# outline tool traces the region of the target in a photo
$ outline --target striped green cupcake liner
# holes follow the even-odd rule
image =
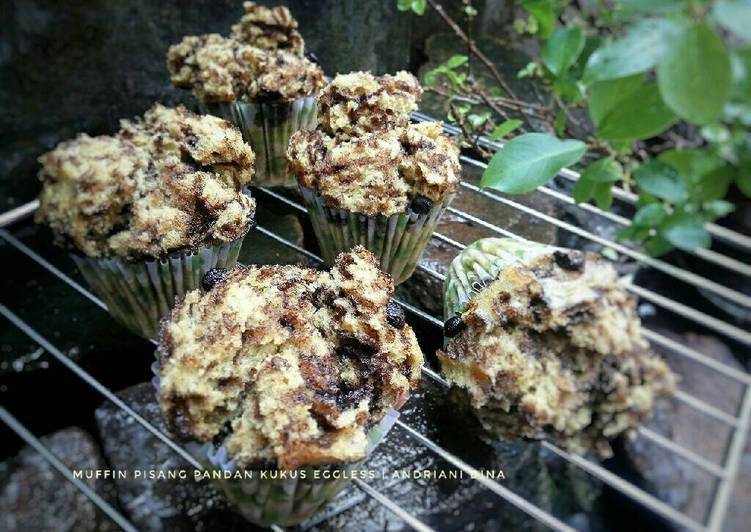
[[[231,242],[172,253],[160,260],[129,262],[121,258],[94,258],[75,255],[70,255],[94,293],[106,304],[111,315],[133,332],[147,338],[154,338],[158,335],[161,318],[172,308],[175,298],[199,287],[203,274],[215,267],[232,268],[236,263],[245,236]]]
[[[183,447],[207,469],[208,478],[244,518],[258,526],[293,526],[312,518],[342,490],[356,473],[361,470],[367,458],[357,463],[322,466],[309,466],[303,469],[286,472],[287,478],[278,478],[282,471],[270,469],[266,470],[242,469],[231,457],[224,446],[215,447],[212,443],[202,444],[192,442]],[[399,418],[399,413],[392,409],[387,412],[381,421],[367,433],[368,444],[366,451],[368,457],[383,440]],[[159,362],[151,364],[154,375],[152,382],[159,398]]]
[[[507,238],[483,238],[468,246],[452,261],[445,280],[444,289],[444,319],[463,313],[473,296],[495,280],[503,269],[511,265],[524,265],[542,255],[547,255],[562,249],[552,246],[530,241],[526,241]]]
[[[214,115],[229,121],[239,128],[245,141],[251,145],[256,155],[256,172],[252,182],[253,186],[296,186],[295,178],[288,174],[286,154],[289,138],[295,131],[303,129],[310,130],[315,129],[317,122],[316,96],[306,96],[290,102],[265,102],[261,103],[241,102],[199,102],[199,109],[201,113]]]
[[[369,216],[340,208],[326,206],[322,197],[312,189],[300,187],[303,198],[308,208],[308,213],[324,259],[328,264],[332,264],[338,253],[348,251],[356,245],[361,245],[368,249],[379,259],[381,270],[390,274],[396,285],[407,280],[413,273],[437,225],[441,215],[449,205],[455,194],[451,194],[441,203],[436,203],[427,214],[417,214],[410,210],[406,212],[387,216],[381,215]]]

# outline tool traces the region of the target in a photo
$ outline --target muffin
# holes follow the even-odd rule
[[[156,104],[141,119],[122,121],[118,134],[92,137],[84,134],[60,144],[52,151],[40,157],[42,188],[36,221],[51,227],[57,244],[73,250],[72,257],[94,292],[106,303],[111,314],[134,332],[150,338],[157,336],[160,318],[167,313],[177,296],[196,287],[209,268],[234,266],[244,237],[253,224],[256,202],[241,192],[253,174],[254,154],[237,129],[222,119],[194,114],[181,107],[173,109]]]
[[[599,255],[508,239],[487,238],[470,245],[453,261],[446,281],[445,318],[446,347],[437,353],[445,379],[466,399],[490,436],[508,440],[527,438],[548,440],[575,453],[593,452],[604,459],[612,454],[609,440],[621,434],[633,435],[640,422],[650,414],[657,399],[673,392],[675,376],[642,336],[634,300],[619,283],[615,269]]]
[[[237,267],[230,271],[213,271],[207,276],[204,290],[189,292],[163,322],[160,340],[160,405],[170,432],[188,442],[188,448],[211,469],[243,473],[219,484],[225,494],[250,521],[260,525],[293,525],[311,517],[344,486],[344,479],[322,478],[325,471],[349,471],[367,456],[393,422],[395,415],[419,380],[423,356],[399,306],[389,299],[394,289],[391,279],[379,270],[376,258],[362,247],[338,256],[330,272],[291,266]],[[263,472],[287,471],[287,480],[275,480]]]
[[[413,272],[441,215],[455,194],[460,178],[458,147],[443,134],[441,122],[409,124],[409,112],[416,109],[421,90],[416,79],[406,72],[378,77],[368,73],[359,72],[338,76],[323,90],[318,100],[321,123],[315,131],[299,131],[292,136],[288,151],[289,170],[298,180],[324,259],[330,264],[338,252],[345,251],[356,245],[363,245],[378,257],[382,269],[391,275],[397,284],[406,280]]]
[[[215,34],[184,37],[181,42],[170,47],[167,56],[167,65],[173,85],[192,90],[201,111],[227,119],[239,127],[246,141],[252,145],[257,155],[255,185],[294,185],[294,181],[288,180],[285,153],[290,134],[298,129],[313,129],[316,124],[315,95],[323,85],[323,72],[317,64],[304,56],[304,42],[297,28],[298,24],[286,7],[267,8],[248,1],[244,5],[245,14],[232,27],[231,37]]]

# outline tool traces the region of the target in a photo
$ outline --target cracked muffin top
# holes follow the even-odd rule
[[[491,434],[506,439],[524,438],[548,439],[574,452],[582,453],[592,450],[604,458],[612,454],[608,440],[621,433],[632,434],[642,419],[650,414],[656,400],[672,392],[675,377],[661,358],[652,351],[642,335],[634,300],[619,283],[616,272],[608,262],[595,254],[525,243],[533,247],[532,253],[523,260],[509,250],[505,265],[494,279],[488,279],[472,288],[476,292],[460,316],[447,321],[446,336],[452,336],[444,351],[438,352],[443,374],[451,384],[464,390],[480,421]],[[507,239],[483,239],[491,243]],[[452,265],[452,276],[460,257]]]
[[[348,137],[358,136],[373,132],[386,130],[398,126],[405,126],[410,122],[409,113],[417,109],[417,104],[422,94],[422,90],[416,78],[408,72],[401,71],[394,75],[375,76],[369,72],[355,72],[337,75],[321,92],[318,98],[318,110],[322,130],[329,135]]]
[[[297,29],[299,24],[292,16],[288,8],[284,6],[269,7],[258,5],[254,2],[245,2],[243,6],[245,13],[232,28],[231,36],[238,41],[266,50],[286,50],[301,57],[304,53],[304,41]]]
[[[338,256],[330,272],[292,266],[237,267],[208,287],[208,292],[190,291],[163,321],[160,342],[160,404],[170,430],[179,437],[224,445],[241,467],[271,466],[286,469],[357,461],[365,457],[368,429],[380,421],[389,408],[399,408],[418,381],[423,357],[411,328],[405,322],[400,307],[390,299],[394,286],[389,276],[381,272],[374,256],[360,246]]]
[[[370,216],[381,214],[386,216],[403,212],[412,206],[417,197],[430,204],[442,201],[458,188],[461,170],[458,158],[459,149],[443,132],[439,122],[423,122],[351,138],[332,137],[321,131],[298,131],[292,136],[288,150],[289,169],[301,185],[317,191],[328,206],[343,208]]]
[[[238,23],[232,26],[232,37],[225,37],[219,34],[209,34],[184,37],[181,42],[170,47],[167,56],[167,64],[172,83],[177,87],[190,89],[199,100],[207,102],[262,101],[289,101],[318,92],[324,84],[323,73],[320,67],[303,56],[304,45],[301,35],[296,31],[297,23],[286,7],[267,8],[247,1],[244,5],[245,13]]]
[[[122,121],[122,128],[116,135],[91,137],[85,134],[60,144],[52,151],[40,157],[42,188],[36,221],[51,226],[59,244],[70,246],[91,257],[119,256],[129,259],[158,258],[169,252],[205,244],[231,241],[245,234],[249,228],[255,211],[255,202],[240,192],[241,186],[249,183],[254,171],[254,154],[250,146],[244,143],[239,131],[226,121],[215,117],[195,115],[182,107],[172,109],[157,104],[144,114],[143,119]]]

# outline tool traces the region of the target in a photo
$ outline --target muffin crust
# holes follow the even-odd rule
[[[292,136],[288,150],[289,168],[302,186],[316,190],[328,205],[372,216],[380,214],[389,215],[406,211],[413,198],[420,195],[429,198],[434,202],[440,202],[457,189],[460,178],[460,166],[458,160],[458,147],[442,134],[441,123],[425,122],[350,138],[332,137],[321,131],[298,131]]]
[[[74,247],[90,257],[115,256],[130,258],[156,258],[175,250],[195,247],[207,242],[226,242],[241,237],[248,229],[255,211],[255,201],[240,193],[240,187],[250,182],[254,169],[254,153],[233,126],[219,118],[195,115],[182,107],[171,109],[157,104],[146,112],[143,119],[122,122],[122,129],[114,136],[91,137],[85,134],[60,144],[52,151],[40,157],[42,189],[36,220],[50,226],[60,244]]]
[[[289,101],[318,92],[324,84],[322,71],[319,66],[303,56],[304,42],[297,29],[297,22],[286,7],[278,6],[270,9],[248,1],[244,5],[245,14],[232,28],[232,35],[228,38],[218,34],[210,34],[184,37],[181,42],[170,47],[167,56],[167,65],[173,84],[178,87],[190,89],[199,100],[207,102],[264,101]]]
[[[375,257],[359,245],[349,253],[339,254],[330,272],[290,266],[239,267],[207,292],[190,291],[163,322],[160,344],[161,360],[161,407],[171,431],[184,438],[224,444],[232,457],[243,467],[274,466],[285,469],[358,461],[365,456],[367,430],[381,419],[389,408],[400,406],[419,379],[422,355],[410,326],[388,319],[393,284],[390,278],[379,270]]]
[[[583,453],[592,450],[604,458],[612,454],[608,440],[621,433],[632,434],[642,419],[649,415],[656,400],[672,392],[675,377],[661,358],[652,352],[642,335],[634,299],[619,285],[615,270],[598,255],[569,251],[570,261],[563,255],[546,254],[537,257],[528,264],[508,266],[486,286],[479,287],[461,317],[465,329],[447,343],[446,350],[437,352],[444,375],[451,384],[462,389],[485,429],[494,436],[509,439],[525,438],[548,439],[574,452]]]
[[[304,42],[298,30],[298,23],[292,16],[288,8],[284,6],[278,6],[271,8],[259,5],[254,2],[244,2],[243,7],[245,13],[232,28],[231,36],[238,41],[259,48],[267,50],[285,50],[299,56],[304,55]]]
[[[397,126],[406,126],[409,122],[409,113],[417,109],[417,104],[422,94],[422,89],[414,76],[402,70],[395,75],[374,76],[369,72],[355,72],[337,75],[322,91],[318,99],[318,106],[321,128],[326,133],[333,136],[350,137],[390,129]]]

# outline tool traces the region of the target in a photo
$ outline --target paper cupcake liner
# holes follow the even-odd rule
[[[251,145],[256,155],[256,172],[252,182],[253,186],[296,186],[296,180],[288,174],[286,154],[290,136],[296,131],[302,129],[310,130],[315,128],[317,124],[316,96],[308,96],[289,102],[268,102],[262,103],[240,102],[199,102],[200,113],[215,115],[229,121],[240,129],[245,141]]]
[[[188,443],[183,447],[210,472],[226,472],[230,474],[239,474],[239,478],[209,478],[241,515],[253,524],[266,527],[273,525],[282,526],[291,526],[299,524],[313,517],[341,491],[349,481],[347,474],[359,469],[373,451],[385,438],[398,419],[399,413],[392,409],[387,412],[381,422],[371,428],[367,435],[368,442],[366,458],[356,463],[325,466],[311,466],[288,473],[292,478],[262,478],[262,470],[242,469],[223,446],[216,447],[212,444]],[[152,381],[159,401],[159,362],[155,361],[151,367],[154,374]]]
[[[369,216],[340,208],[326,206],[322,197],[312,189],[300,187],[303,198],[308,208],[308,213],[324,259],[328,264],[332,264],[338,253],[348,251],[358,244],[364,246],[379,259],[381,270],[390,274],[396,285],[406,281],[413,273],[442,214],[453,198],[455,194],[451,194],[441,203],[436,203],[427,214],[416,214],[410,210],[406,212],[389,216]]]
[[[161,318],[172,308],[175,298],[199,287],[203,274],[215,267],[232,268],[236,263],[245,236],[231,242],[173,253],[160,260],[129,262],[121,258],[94,258],[71,254],[74,261],[94,293],[106,304],[111,315],[133,332],[147,338],[154,338],[158,335]]]
[[[468,246],[452,261],[444,285],[444,320],[459,314],[463,313],[473,296],[498,277],[502,269],[514,264],[527,264],[532,260],[542,255],[546,255],[563,249],[530,241],[524,241],[508,238],[483,238]]]

